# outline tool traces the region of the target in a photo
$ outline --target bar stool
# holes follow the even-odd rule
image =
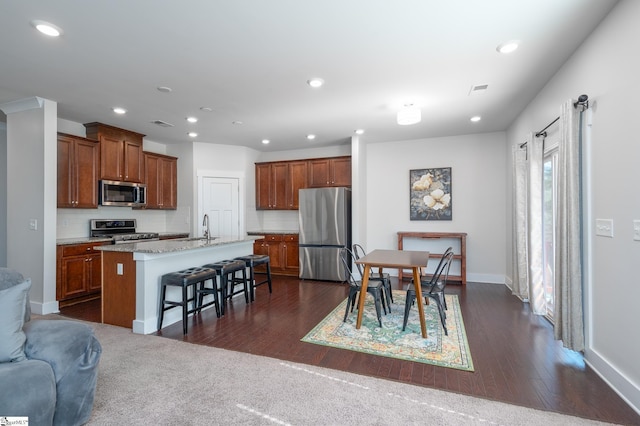
[[[249,287],[246,275],[245,262],[238,260],[225,260],[218,262],[204,265],[203,268],[209,268],[214,270],[219,278],[220,276],[220,290],[221,294],[220,303],[220,310],[222,315],[224,315],[226,300],[232,297],[236,294],[243,292],[245,297],[245,302],[249,304]],[[235,291],[235,285],[239,283],[243,283],[243,289],[241,290]],[[235,277],[238,271],[242,272],[242,278]],[[228,287],[231,286],[231,294],[229,294]],[[205,289],[200,291],[205,293]],[[211,291],[208,288],[206,291]]]
[[[240,260],[245,262],[246,267],[250,269],[250,276],[249,280],[250,284],[251,301],[255,301],[255,288],[265,283],[268,283],[269,293],[272,293],[272,284],[270,266],[270,257],[267,255],[252,254],[249,255],[237,257],[236,260]],[[260,272],[258,273],[266,275],[266,279],[260,282],[255,282],[255,267],[259,265],[266,265],[266,273]]]
[[[206,280],[212,280],[215,289],[216,272],[214,269],[203,267],[194,267],[183,270],[163,275],[161,279],[161,288],[160,311],[158,322],[158,330],[162,329],[162,324],[165,311],[177,307],[182,307],[183,327],[183,334],[187,335],[188,325],[187,318],[190,313],[198,312],[203,308],[215,304],[217,317],[220,317],[220,304],[216,293],[213,301],[203,305],[197,302],[196,297],[199,285],[204,289]],[[178,301],[166,300],[166,290],[168,286],[174,286],[181,287],[182,291],[182,300]],[[189,287],[193,287],[191,298],[188,291]],[[188,302],[192,302],[192,309],[188,309]]]

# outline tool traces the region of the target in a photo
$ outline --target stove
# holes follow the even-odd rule
[[[90,222],[90,237],[107,237],[111,238],[114,244],[118,244],[134,242],[155,241],[160,239],[158,233],[147,233],[136,232],[137,223],[135,219],[107,220],[103,219],[92,219]]]

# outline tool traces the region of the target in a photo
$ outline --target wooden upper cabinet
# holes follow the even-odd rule
[[[147,209],[177,209],[177,158],[155,153],[144,152],[144,182],[147,186]]]
[[[95,139],[100,142],[100,179],[132,182],[141,183],[143,180],[144,169],[142,148],[144,135],[134,132],[99,123],[85,123],[87,138]]]
[[[298,210],[298,189],[306,187],[307,177],[307,161],[282,161],[284,162],[260,163],[256,164],[256,209]]]
[[[308,160],[309,187],[322,187],[351,186],[351,158],[347,156],[345,157],[324,158]]]
[[[57,143],[57,208],[98,208],[97,184],[99,172],[99,143],[95,141],[58,132]]]

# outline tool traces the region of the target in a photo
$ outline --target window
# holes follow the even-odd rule
[[[545,151],[543,167],[543,262],[544,272],[543,276],[544,290],[544,296],[546,307],[546,316],[553,322],[555,295],[555,230],[557,203],[557,180],[558,152],[557,146],[547,152]]]

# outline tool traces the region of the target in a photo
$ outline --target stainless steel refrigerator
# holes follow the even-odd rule
[[[307,279],[344,282],[347,278],[340,257],[340,250],[344,247],[351,247],[351,189],[342,187],[316,188],[299,190],[299,259],[300,263],[299,278]]]

